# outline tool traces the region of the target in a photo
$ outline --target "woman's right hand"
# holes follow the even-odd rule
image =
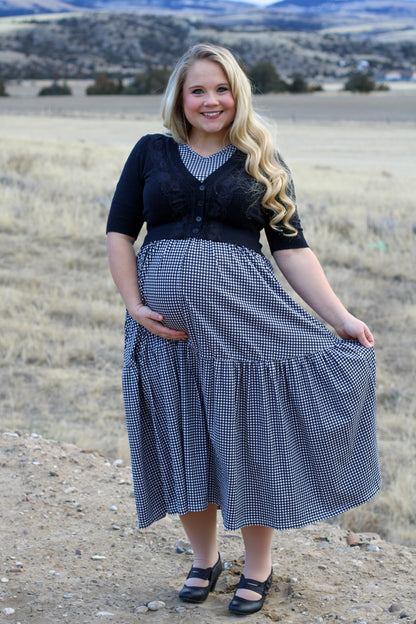
[[[135,309],[129,312],[133,319],[152,333],[163,338],[171,340],[185,340],[189,337],[184,331],[172,329],[167,327],[162,324],[163,316],[143,304],[138,304]]]

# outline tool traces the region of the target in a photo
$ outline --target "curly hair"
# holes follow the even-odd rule
[[[245,168],[248,174],[256,180],[264,191],[261,200],[262,206],[271,212],[270,226],[288,236],[295,236],[298,232],[289,222],[295,211],[295,205],[290,192],[291,180],[287,169],[275,151],[270,133],[260,118],[253,110],[251,83],[233,55],[228,49],[221,46],[201,43],[190,48],[179,60],[170,77],[162,102],[162,114],[164,125],[171,133],[177,143],[187,143],[191,126],[184,113],[182,99],[183,86],[190,67],[199,60],[208,60],[216,63],[221,67],[229,82],[236,109],[235,117],[230,127],[229,136],[231,143],[246,155]]]

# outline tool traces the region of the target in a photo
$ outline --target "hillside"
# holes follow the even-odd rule
[[[380,34],[346,33],[331,29],[313,32],[278,29],[273,22],[273,11],[268,14],[269,25],[265,27],[261,21],[265,19],[266,11],[255,11],[257,22],[243,23],[242,18],[250,13],[238,14],[227,16],[186,17],[182,15],[145,15],[138,13],[111,13],[107,12],[75,14],[37,18],[4,19],[2,24],[9,26],[0,30],[0,76],[8,80],[13,79],[91,78],[99,71],[109,72],[114,77],[130,78],[138,72],[153,68],[171,68],[178,57],[189,45],[201,41],[209,41],[226,45],[232,49],[248,68],[260,60],[270,60],[284,77],[301,72],[313,80],[342,79],[364,59],[369,63],[373,75],[382,79],[391,70],[400,71],[404,77],[410,78],[416,68],[416,42],[411,36],[415,31],[407,30],[409,39],[397,34],[397,24],[392,24]]]
[[[3,0],[0,4],[0,16],[7,16],[37,14],[96,10],[125,11],[154,11],[179,12],[183,11],[221,14],[235,11],[241,9],[247,9],[250,5],[244,2],[228,0],[124,0]]]
[[[239,532],[224,531],[219,517],[219,548],[226,565],[214,592],[202,606],[183,603],[176,596],[193,561],[178,516],[168,517],[145,530],[137,530],[130,471],[122,462],[110,460],[91,450],[45,439],[40,436],[3,432],[0,436],[0,489],[2,504],[0,511],[3,533],[0,543],[0,611],[3,621],[36,624],[111,622],[118,624],[134,624],[142,620],[181,624],[229,623],[228,606],[242,569],[242,544]],[[416,616],[416,607],[414,599],[416,550],[382,541],[375,533],[353,534],[335,526],[320,523],[297,530],[275,533],[273,551],[274,581],[263,610],[254,616],[256,624],[282,621],[286,624],[313,624],[326,621],[390,624],[400,621],[414,623]]]

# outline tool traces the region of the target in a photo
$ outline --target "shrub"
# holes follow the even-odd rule
[[[136,95],[160,93],[164,91],[167,85],[170,75],[170,71],[164,68],[165,69],[153,69],[146,72],[141,72],[137,74],[129,85],[123,89],[123,94],[132,95]]]
[[[344,90],[349,91],[355,92],[368,93],[375,90],[376,86],[374,82],[365,72],[357,71],[350,73],[347,81],[344,85]]]
[[[61,85],[54,81],[50,86],[42,88],[39,92],[37,96],[59,96],[72,95],[72,92],[69,86],[65,82]]]
[[[273,92],[277,93],[287,91],[288,87],[287,83],[283,81],[272,63],[267,61],[260,61],[253,66],[252,66],[248,73],[250,79],[253,84],[254,92],[257,93],[266,93]]]
[[[390,87],[384,83],[380,83],[375,86],[375,90],[378,91],[390,91]]]
[[[308,85],[306,79],[301,75],[295,75],[292,82],[289,86],[289,91],[292,93],[304,93],[308,92]]]
[[[0,78],[0,97],[7,97],[8,95],[6,91],[6,89],[4,80]]]
[[[292,82],[288,87],[289,91],[296,94],[301,93],[311,93],[324,90],[322,85],[309,85],[307,81],[304,76],[300,75],[294,75]]]
[[[123,89],[122,82],[121,80],[114,81],[108,77],[107,73],[97,73],[95,77],[95,82],[91,85],[86,88],[86,95],[116,95],[121,93]]]

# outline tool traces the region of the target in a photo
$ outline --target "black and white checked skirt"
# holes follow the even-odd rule
[[[280,529],[296,528],[333,516],[370,499],[380,489],[375,413],[375,364],[373,350],[364,348],[357,342],[340,340],[301,307],[282,288],[267,257],[241,246],[192,238],[181,240],[162,240],[143,246],[137,257],[140,293],[145,304],[163,315],[166,326],[187,331],[188,341],[171,341],[153,335],[127,315],[125,329],[125,357],[123,388],[139,526],[143,528],[170,513],[180,514],[203,510],[212,502],[221,509],[225,528],[235,529],[248,525],[263,525]]]

